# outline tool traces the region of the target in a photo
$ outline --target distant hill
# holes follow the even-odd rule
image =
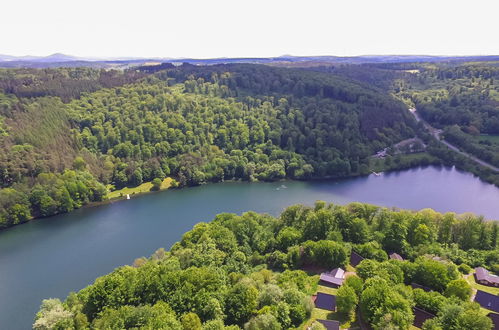
[[[354,64],[377,63],[433,62],[456,62],[479,61],[499,61],[499,55],[475,56],[440,56],[418,55],[372,55],[345,57],[337,56],[298,56],[286,55],[277,57],[249,58],[219,58],[207,59],[185,58],[176,59],[168,58],[133,58],[129,57],[115,58],[92,58],[78,57],[60,53],[56,53],[45,57],[39,56],[18,56],[4,55],[0,54],[0,67],[9,68],[17,68],[21,67],[34,68],[79,67],[108,68],[126,68],[136,66],[140,66],[152,62],[179,64],[184,63],[189,63],[195,65],[206,65],[240,63],[265,64],[274,64],[284,66],[308,66],[334,64]]]

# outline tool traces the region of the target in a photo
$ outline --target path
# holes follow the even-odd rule
[[[408,109],[414,116],[417,122],[422,122],[424,126],[429,132],[433,136],[440,142],[445,145],[452,150],[474,161],[475,162],[496,172],[499,172],[499,168],[476,157],[472,155],[460,150],[459,148],[452,144],[442,139],[441,137],[442,129],[437,129],[433,127],[428,123],[420,117],[415,108]]]

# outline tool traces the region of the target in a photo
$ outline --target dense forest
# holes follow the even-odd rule
[[[289,329],[310,326],[314,321],[314,307],[311,297],[318,289],[318,272],[336,267],[350,267],[351,274],[337,291],[337,316],[344,324],[358,322],[359,317],[374,329],[409,329],[414,319],[413,310],[414,305],[437,316],[423,324],[423,329],[461,329],[490,330],[493,324],[477,303],[470,302],[472,288],[462,274],[469,274],[471,267],[482,266],[499,273],[498,222],[486,222],[470,213],[459,217],[452,213],[441,214],[429,209],[417,212],[397,211],[359,203],[340,206],[319,201],[312,207],[297,205],[286,208],[278,218],[252,212],[241,215],[219,214],[211,223],[199,223],[168,251],[159,248],[150,258],[138,258],[132,266],[120,267],[110,274],[97,279],[93,284],[76,293],[71,293],[64,302],[54,298],[44,301],[33,325],[34,329],[122,329],[127,328],[156,329]],[[365,258],[355,269],[348,265],[352,249]],[[400,253],[405,260],[389,260],[388,253]],[[428,291],[410,287],[411,282],[426,287]],[[317,323],[313,329],[322,329]]]
[[[284,178],[340,177],[370,173],[370,155],[401,140],[415,136],[416,125],[403,104],[380,89],[347,77],[328,73],[245,64],[202,66],[184,65],[177,67],[171,65],[159,66],[161,70],[141,69],[122,72],[90,69],[4,69],[0,74],[0,228],[24,222],[32,218],[66,212],[90,202],[106,199],[106,190],[139,185],[143,182],[173,177],[180,186],[235,179],[244,180],[278,180]],[[389,167],[394,168],[419,164],[398,162]]]
[[[492,164],[499,166],[499,103],[499,65],[496,61],[489,63],[468,63],[457,65],[443,65],[427,64],[413,65],[414,74],[406,75],[399,81],[395,91],[398,96],[413,103],[425,120],[435,127],[444,129],[444,138],[464,150]]]

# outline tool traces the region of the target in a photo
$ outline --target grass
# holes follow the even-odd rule
[[[143,193],[150,192],[153,185],[151,182],[146,182],[136,187],[127,187],[109,192],[107,196],[110,199],[124,197],[128,194],[130,195]],[[160,190],[164,190],[169,188],[171,186],[172,180],[171,178],[165,178],[162,183],[161,186]],[[108,189],[113,187],[111,185]]]
[[[470,274],[466,279],[472,288],[490,293],[495,295],[499,295],[499,288],[497,287],[493,287],[482,285],[476,282],[473,274]]]

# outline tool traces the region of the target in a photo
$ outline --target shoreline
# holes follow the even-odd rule
[[[234,179],[217,182],[205,182],[194,186],[170,187],[156,191],[146,191],[130,194],[130,197],[135,196],[144,196],[150,194],[159,193],[171,190],[178,190],[211,184],[232,183],[252,183],[273,182],[296,181],[302,181],[300,182],[326,180],[331,181],[336,180],[340,181],[363,177],[367,177],[371,175],[376,175],[371,171],[366,174],[356,174],[344,176],[333,176],[313,177],[305,179],[299,179],[285,178],[273,181],[249,181],[238,179]],[[26,222],[14,225],[0,230],[0,232],[31,222],[64,214],[68,214],[79,209],[84,209],[107,205],[128,200],[123,196],[110,198],[102,201],[90,202],[69,212],[56,214],[46,217],[35,217]],[[482,177],[470,171],[464,169],[457,165],[447,165],[441,162],[437,163],[431,163],[424,165],[419,165],[407,167],[403,167],[384,170],[380,170],[379,174],[398,172],[427,167],[432,166],[446,168],[444,167],[450,168],[454,167],[458,170],[465,173],[469,173],[483,182],[491,185],[497,187],[496,185],[483,179]]]

